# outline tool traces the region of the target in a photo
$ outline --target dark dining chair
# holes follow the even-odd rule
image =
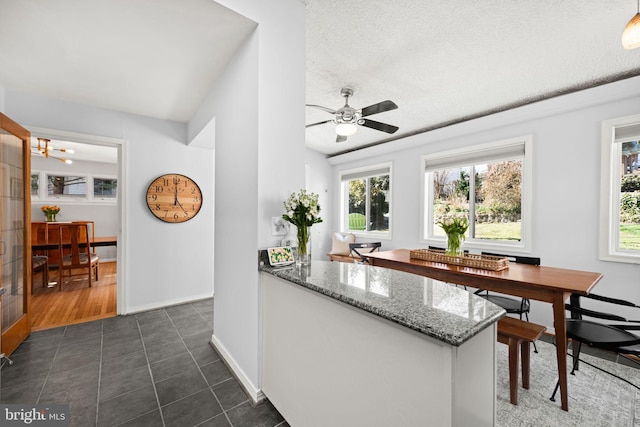
[[[93,276],[95,276],[95,281],[99,280],[98,274],[99,268],[99,256],[92,252],[89,242],[89,236],[88,225],[85,223],[61,223],[59,226],[59,236],[58,243],[61,256],[61,261],[59,265],[60,278],[59,282],[60,292],[63,288],[65,275],[69,277],[74,276],[87,275],[89,287],[93,286],[92,285]],[[69,236],[64,240],[63,236]]]
[[[490,293],[486,290],[478,289],[475,294],[501,307],[509,314],[517,314],[521,321],[523,317],[529,322],[530,302],[529,298],[516,298],[494,293]],[[511,262],[539,266],[542,260],[538,257],[528,257],[516,255],[509,255],[487,252],[481,252],[482,255],[496,256],[506,258]],[[538,352],[537,347],[534,340],[534,352]]]
[[[640,364],[637,358],[640,354],[640,335],[629,331],[640,331],[640,320],[631,320],[610,311],[614,310],[618,313],[626,307],[626,309],[636,309],[640,307],[629,301],[593,294],[584,295],[572,294],[569,303],[565,304],[566,310],[570,313],[570,317],[566,321],[566,327],[567,339],[571,341],[573,363],[572,376],[579,370],[580,355],[583,343],[590,347],[612,352],[636,364]],[[602,303],[597,307],[604,307],[605,312],[590,308],[582,308],[581,303],[582,298],[590,299]],[[626,382],[640,391],[640,387],[617,375],[598,367],[596,369],[600,370]],[[559,385],[558,381],[550,400],[554,401]],[[585,318],[602,319],[596,322]],[[603,320],[616,323],[604,323]],[[634,359],[628,356],[637,356]]]
[[[44,255],[33,255],[32,258],[32,275],[31,280],[32,294],[34,287],[34,278],[37,273],[40,272],[42,273],[42,278],[43,288],[47,289],[48,285],[48,270],[49,268],[48,257]]]
[[[354,258],[355,262],[364,263],[368,263],[366,256],[366,254],[371,253],[378,250],[381,246],[381,242],[366,242],[364,243],[350,243],[349,246],[350,251],[350,255]]]

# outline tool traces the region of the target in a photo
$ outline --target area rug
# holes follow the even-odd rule
[[[526,390],[521,387],[521,377],[518,392],[518,405],[511,405],[509,397],[508,353],[506,345],[497,344],[497,400],[496,407],[498,427],[539,426],[566,426],[595,427],[610,426],[617,427],[640,426],[640,392],[634,387],[614,377],[582,362],[576,375],[568,375],[569,412],[563,411],[560,406],[560,397],[558,392],[555,403],[549,400],[557,381],[556,350],[552,344],[537,341],[538,353],[531,352],[530,390]],[[581,359],[598,367],[614,373],[640,387],[640,370],[587,355],[581,355]],[[568,365],[572,363],[568,356]],[[568,373],[572,369],[568,366]]]

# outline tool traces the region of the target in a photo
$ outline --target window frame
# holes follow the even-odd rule
[[[620,206],[621,166],[619,161],[622,143],[640,139],[640,114],[638,114],[602,121],[601,136],[601,172],[600,195],[600,217],[599,260],[608,261],[640,264],[640,250],[625,250],[619,249],[620,223]],[[631,132],[621,132],[621,135],[616,136],[616,130],[624,128],[631,129]]]
[[[44,174],[45,180],[43,181],[46,185],[46,189],[42,190],[46,192],[46,199],[59,201],[62,200],[89,200],[90,182],[89,175],[83,174],[64,174],[60,172],[45,172]],[[84,194],[75,195],[73,194],[65,194],[51,195],[48,193],[49,183],[49,176],[58,177],[63,177],[84,178],[84,182],[85,188]]]
[[[351,233],[357,236],[367,238],[374,238],[388,240],[392,240],[393,198],[393,167],[392,162],[386,162],[367,166],[341,171],[338,176],[340,200],[340,230],[344,233]],[[348,229],[348,217],[349,195],[348,186],[346,185],[349,181],[345,180],[345,176],[357,175],[363,178],[368,178],[385,175],[373,173],[384,169],[388,169],[389,181],[389,188],[387,197],[387,201],[389,205],[389,215],[388,230],[384,231],[352,230]],[[369,203],[370,194],[367,193],[367,206]]]
[[[66,175],[58,171],[53,172],[45,170],[32,170],[30,175],[37,175],[39,183],[37,194],[31,194],[31,200],[41,203],[71,204],[84,203],[109,204],[118,204],[119,193],[114,197],[95,196],[93,192],[94,178],[105,179],[112,179],[118,181],[117,176],[105,175],[104,174],[96,175],[77,173]],[[86,178],[86,182],[87,190],[84,196],[66,196],[62,195],[48,196],[48,175],[63,176],[78,176]]]
[[[518,146],[522,146],[524,152],[521,158],[522,162],[521,217],[522,228],[520,241],[493,240],[472,238],[466,239],[463,246],[466,250],[517,253],[531,253],[532,247],[533,161],[533,135],[521,136],[493,142],[470,145],[452,150],[423,154],[420,159],[421,195],[420,205],[421,213],[421,219],[419,241],[424,244],[439,247],[446,247],[446,237],[435,236],[433,222],[433,191],[431,191],[433,178],[433,172],[427,171],[427,162],[431,162],[435,159],[455,159],[456,167],[463,167],[479,164],[477,158],[481,158],[487,163],[510,159],[505,157],[485,158],[482,153],[496,153]]]
[[[118,196],[118,182],[117,178],[113,177],[108,177],[99,175],[89,177],[90,184],[90,198],[94,200],[104,201],[117,200]],[[112,196],[98,195],[95,194],[95,180],[97,179],[105,181],[109,180],[111,181],[115,181],[116,191],[115,195]]]

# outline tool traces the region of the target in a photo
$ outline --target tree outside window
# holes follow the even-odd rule
[[[347,174],[343,174],[342,179],[343,191],[346,195],[347,209],[345,213],[345,230],[359,232],[388,232],[390,215],[390,178],[389,167],[381,169],[376,169]]]
[[[86,197],[87,191],[87,178],[80,176],[47,175],[47,192],[48,196],[80,197]]]
[[[620,202],[619,225],[619,250],[640,250],[640,163],[639,159],[640,147],[640,141],[629,141],[621,144],[621,156],[620,160],[622,175],[620,179],[620,189],[619,198]]]
[[[30,178],[31,195],[34,196],[38,196],[39,194],[39,175],[37,174],[32,174]]]
[[[511,139],[453,149],[448,151],[423,155],[424,181],[423,239],[427,244],[440,247],[446,244],[446,234],[439,224],[451,217],[467,217],[470,223],[465,236],[465,247],[479,250],[527,252],[531,246],[531,207],[526,196],[531,193],[531,136],[522,136]]]
[[[640,263],[640,114],[606,120],[602,122],[601,169],[600,229],[599,250],[600,259],[610,261],[633,263]]]
[[[94,197],[105,198],[113,198],[117,197],[117,179],[93,178],[93,193]]]
[[[432,222],[435,236],[445,236],[444,231],[435,224],[450,216],[458,216],[463,215],[469,218],[470,225],[467,238],[494,240],[505,240],[520,241],[522,236],[521,221],[522,191],[522,162],[517,160],[499,162],[432,171],[433,201],[433,213]],[[471,194],[475,195],[473,199],[469,199]]]

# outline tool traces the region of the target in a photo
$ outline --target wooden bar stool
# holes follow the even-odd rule
[[[497,341],[509,345],[509,371],[510,393],[510,402],[517,406],[518,386],[518,368],[520,355],[522,359],[522,387],[529,390],[530,354],[530,344],[539,338],[546,329],[546,327],[511,317],[506,316],[498,321]]]

